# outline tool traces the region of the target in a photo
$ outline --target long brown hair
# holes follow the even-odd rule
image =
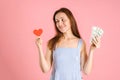
[[[53,38],[49,40],[48,45],[49,49],[52,50],[56,47],[55,46],[59,39],[63,34],[64,33],[61,33],[58,29],[56,25],[55,17],[57,13],[62,12],[66,14],[70,21],[71,27],[71,28],[73,35],[79,38],[81,38],[80,34],[79,33],[77,24],[75,19],[72,13],[69,9],[65,8],[61,8],[55,12],[53,16],[54,26],[55,26],[56,34]]]

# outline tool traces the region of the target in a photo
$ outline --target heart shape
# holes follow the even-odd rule
[[[42,34],[43,30],[41,29],[37,29],[39,30],[35,29],[33,32],[36,36],[40,36]]]

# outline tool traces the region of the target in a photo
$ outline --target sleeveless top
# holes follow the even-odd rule
[[[51,80],[82,80],[82,78],[80,66],[80,51],[82,43],[82,39],[79,39],[78,44],[76,48],[60,48],[62,47],[55,48],[55,50],[53,52],[53,68],[52,73],[50,79]]]

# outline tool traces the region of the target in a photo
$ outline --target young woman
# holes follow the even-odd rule
[[[82,39],[79,33],[75,19],[73,15],[69,9],[65,8],[61,8],[55,12],[53,18],[54,23],[56,31],[56,35],[51,39],[49,40],[46,53],[46,56],[44,56],[42,48],[42,41],[39,37],[36,41],[37,47],[38,47],[40,63],[41,70],[44,72],[48,72],[51,68],[52,66],[52,71],[51,78],[49,79],[54,80],[82,80],[81,77],[81,72],[82,70],[85,74],[89,74],[91,70],[92,66],[93,57],[93,53],[96,48],[96,46],[100,45],[100,38],[96,36],[92,39],[92,43],[89,50],[89,52],[87,55],[85,41]]]

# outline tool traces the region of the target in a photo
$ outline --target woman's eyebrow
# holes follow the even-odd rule
[[[54,19],[56,20],[63,19],[63,17],[58,18],[60,19]]]

